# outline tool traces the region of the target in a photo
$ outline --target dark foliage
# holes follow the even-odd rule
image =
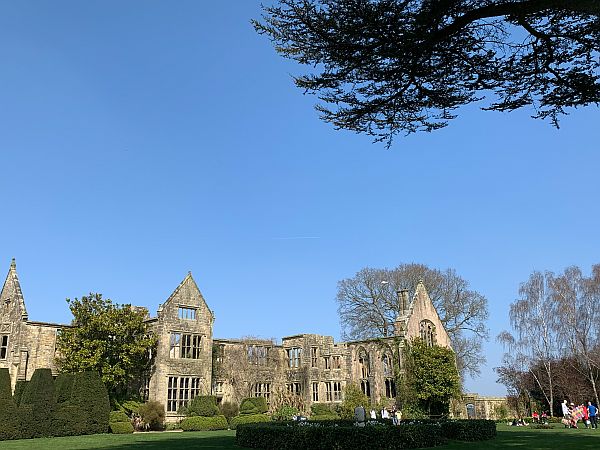
[[[129,422],[114,422],[109,424],[110,432],[113,434],[129,434],[133,433],[134,429],[133,425]]]
[[[80,406],[73,405],[68,402],[65,402],[58,404],[53,417],[52,426],[52,436],[73,436],[91,433],[86,429],[88,422],[88,411]]]
[[[36,369],[30,381],[27,385],[22,395],[20,405],[23,433],[25,437],[40,437],[53,435],[53,418],[56,408],[54,384],[54,380],[50,369]]]
[[[55,398],[57,403],[62,403],[70,400],[72,389],[73,383],[75,378],[74,374],[62,373],[57,376],[55,380]]]
[[[16,404],[14,403],[11,391],[11,382],[8,369],[2,368],[0,372],[0,440],[17,439],[21,438],[21,427],[20,416]]]
[[[96,372],[83,372],[75,375],[72,387],[72,392],[70,402],[73,406],[77,406],[89,413],[85,415],[85,424],[84,428],[88,434],[105,433],[108,431],[108,422],[110,409],[110,405],[107,390],[99,376]]]
[[[22,395],[25,389],[25,388],[29,382],[24,380],[18,380],[16,383],[13,395],[13,399],[16,405],[19,406],[21,401]]]
[[[439,421],[425,420],[397,426],[374,420],[364,427],[356,427],[352,421],[309,422],[274,422],[267,424],[249,424],[239,426],[236,431],[236,441],[238,445],[246,447],[272,449],[329,449],[334,448],[373,449],[418,448],[439,446],[449,439],[471,441],[478,441],[492,439],[497,435],[494,421],[479,420]]]
[[[256,30],[270,38],[279,54],[309,67],[309,73],[295,78],[296,85],[306,92],[318,95],[321,101],[317,108],[322,118],[336,127],[371,134],[379,140],[391,139],[395,134],[434,130],[443,127],[454,117],[454,109],[494,94],[495,98],[484,109],[510,111],[533,104],[537,118],[548,118],[556,125],[558,116],[571,107],[593,105],[600,101],[599,67],[600,35],[600,3],[593,0],[491,0],[485,1],[365,0],[280,0],[273,6],[265,6],[262,20],[253,22]]]

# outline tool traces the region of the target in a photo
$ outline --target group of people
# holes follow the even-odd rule
[[[383,419],[392,419],[393,424],[396,425],[401,421],[402,415],[401,411],[396,409],[395,405],[389,412],[385,406],[381,409],[379,417]],[[378,419],[375,409],[371,409],[370,414],[370,419]]]
[[[598,408],[589,401],[588,400],[587,405],[584,404],[577,406],[573,403],[568,404],[566,399],[561,403],[563,417],[562,422],[566,427],[574,428],[578,428],[577,422],[581,419],[586,428],[597,429],[598,425]]]

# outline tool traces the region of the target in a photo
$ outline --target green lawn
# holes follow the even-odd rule
[[[235,445],[235,431],[217,431],[215,432],[155,433],[127,435],[99,435],[0,442],[0,450],[28,450],[32,449],[65,450],[109,449],[114,450],[155,450],[238,449]],[[600,431],[583,429],[575,430],[565,429],[557,425],[553,430],[538,430],[527,427],[509,427],[505,425],[498,425],[498,438],[491,441],[468,443],[453,442],[439,450],[487,449],[560,450],[574,449],[579,450],[591,449],[600,450]]]

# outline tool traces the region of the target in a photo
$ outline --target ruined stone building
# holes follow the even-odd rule
[[[153,372],[145,385],[145,395],[164,404],[168,418],[175,419],[178,410],[196,395],[213,393],[221,401],[237,401],[246,396],[263,396],[270,402],[273,397],[282,393],[300,396],[306,406],[316,402],[342,402],[345,385],[355,383],[375,402],[393,401],[395,394],[394,371],[400,368],[394,361],[405,341],[418,336],[431,345],[450,346],[449,338],[423,284],[419,282],[411,299],[406,290],[398,293],[402,312],[395,322],[395,337],[349,342],[334,342],[333,337],[311,334],[301,334],[282,338],[280,343],[258,339],[219,339],[212,336],[214,317],[190,272],[158,309],[156,317],[148,317],[147,322],[158,338],[158,345]],[[29,321],[15,263],[13,259],[0,294],[1,319],[0,326],[0,366],[9,368],[13,385],[19,380],[29,379],[36,368],[50,367],[56,372],[54,360],[57,333],[67,325]]]

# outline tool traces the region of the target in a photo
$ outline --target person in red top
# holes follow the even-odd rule
[[[539,415],[537,411],[534,411],[532,415],[532,420],[534,423],[538,423],[539,421]]]
[[[589,416],[589,412],[587,407],[584,403],[581,407],[583,412],[583,420],[586,428],[589,428],[590,423]]]

